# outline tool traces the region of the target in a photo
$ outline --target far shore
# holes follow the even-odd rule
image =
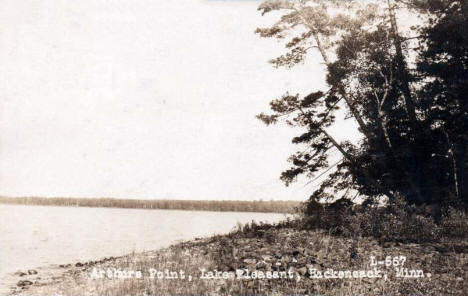
[[[86,207],[116,208],[137,209],[150,209],[173,210],[210,211],[235,212],[249,212],[272,213],[280,213],[291,214],[296,212],[296,208],[301,204],[297,201],[276,201],[272,200],[268,201],[257,200],[249,201],[223,200],[148,200],[126,199],[104,198],[77,198],[55,197],[4,197],[0,196],[0,204],[34,205],[41,206],[53,206]]]

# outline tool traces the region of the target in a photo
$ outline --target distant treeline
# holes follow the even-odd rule
[[[224,200],[220,201],[204,200],[141,200],[125,199],[103,198],[65,198],[21,197],[0,197],[0,203],[9,204],[34,205],[53,206],[101,207],[122,208],[155,209],[182,210],[217,211],[255,212],[292,213],[293,213],[300,202],[294,201],[238,201]]]

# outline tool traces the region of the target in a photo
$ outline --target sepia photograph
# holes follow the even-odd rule
[[[0,0],[0,296],[433,296],[468,296],[468,0]]]

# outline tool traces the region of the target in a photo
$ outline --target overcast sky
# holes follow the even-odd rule
[[[269,101],[287,91],[303,93],[324,87],[324,72],[318,56],[311,55],[307,63],[292,70],[274,69],[267,61],[283,52],[283,45],[275,40],[262,39],[253,33],[256,27],[269,25],[275,18],[263,17],[256,9],[260,1],[212,1],[182,0],[173,1],[91,0],[70,1],[56,0],[1,0],[0,18],[0,195],[19,196],[61,196],[188,199],[286,199],[305,200],[314,188],[301,182],[286,188],[279,179],[280,172],[288,166],[286,159],[294,149],[289,139],[299,131],[283,126],[265,127],[254,115],[267,110]],[[346,134],[353,131],[353,124],[346,124],[338,133]]]

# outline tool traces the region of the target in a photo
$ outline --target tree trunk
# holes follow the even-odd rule
[[[390,202],[394,202],[396,199],[394,195],[384,186],[380,184],[372,177],[367,169],[363,168],[362,170],[365,177],[371,184],[383,194],[384,194],[388,197]],[[332,143],[340,152],[347,160],[354,164],[356,163],[354,157],[347,152],[341,147],[336,140],[323,129],[321,129],[321,131]]]
[[[456,170],[458,190],[459,197],[461,202],[468,204],[468,147],[468,143],[465,139],[461,139],[456,145],[455,152],[456,166]]]

